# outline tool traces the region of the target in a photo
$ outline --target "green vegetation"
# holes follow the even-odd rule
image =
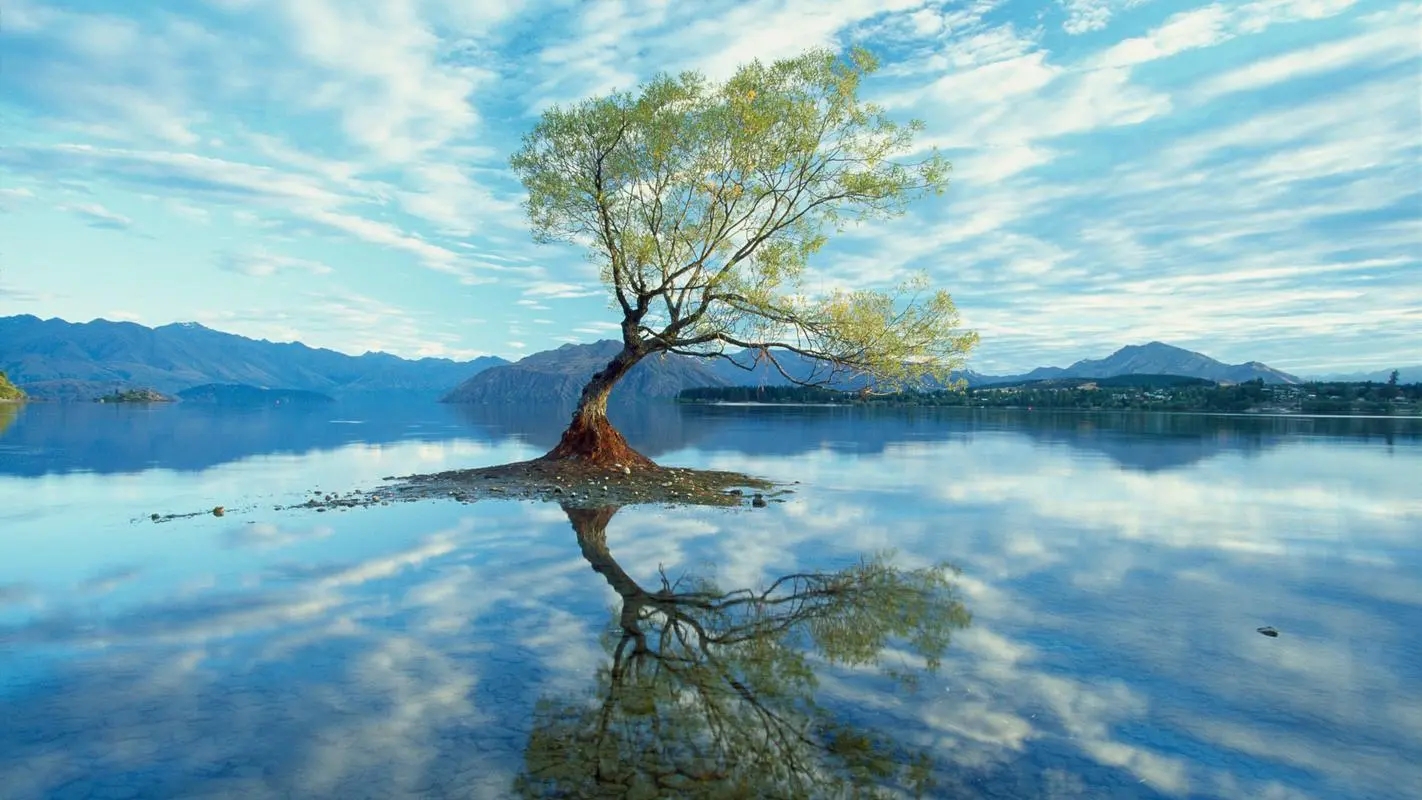
[[[170,402],[174,399],[150,389],[142,388],[140,389],[116,390],[109,394],[96,398],[94,402],[103,403],[141,403]]]
[[[861,48],[843,56],[823,49],[770,64],[752,61],[719,85],[694,72],[657,76],[635,92],[621,92],[546,111],[510,162],[528,192],[526,207],[535,241],[587,245],[619,317],[623,349],[587,383],[564,439],[546,458],[643,465],[652,463],[629,448],[605,417],[610,389],[639,361],[661,353],[731,358],[727,350],[773,361],[778,350],[816,359],[828,368],[807,383],[822,383],[848,373],[872,376],[880,386],[914,385],[926,375],[946,380],[978,339],[963,329],[947,291],[930,292],[925,276],[914,277],[892,292],[861,290],[811,298],[800,280],[810,257],[847,224],[900,215],[911,200],[945,190],[949,165],[933,150],[916,162],[895,162],[894,155],[911,152],[922,123],[897,124],[857,97],[861,79],[878,69],[875,59]]]
[[[12,384],[5,373],[6,372],[0,371],[0,402],[16,402],[25,400],[27,397],[25,392]]]
[[[684,390],[678,401],[694,403],[731,402],[788,403],[814,403],[1091,410],[1129,410],[1189,412],[1246,412],[1339,415],[1379,415],[1422,414],[1422,384],[1325,382],[1296,385],[1265,384],[1260,380],[1230,385],[1173,376],[1125,376],[1107,379],[1064,379],[998,386],[990,385],[957,390],[902,392],[875,396],[820,388],[793,386],[759,387],[709,387]]]

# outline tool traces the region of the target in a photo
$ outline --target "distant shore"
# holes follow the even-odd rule
[[[1266,384],[1261,380],[1229,384],[1184,377],[1131,375],[1100,379],[1055,379],[1007,385],[993,384],[957,389],[920,390],[867,395],[854,391],[801,386],[705,387],[684,390],[676,400],[690,404],[950,408],[990,408],[1035,411],[1213,413],[1298,416],[1393,417],[1422,417],[1422,384],[1328,382],[1300,384]]]

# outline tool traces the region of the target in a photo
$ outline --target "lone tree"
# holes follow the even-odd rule
[[[901,215],[911,199],[945,191],[949,166],[933,149],[921,161],[901,161],[923,123],[896,124],[856,96],[862,79],[877,69],[876,59],[863,49],[842,56],[823,49],[768,65],[753,60],[720,85],[695,72],[657,76],[634,92],[619,92],[546,111],[510,162],[527,190],[526,208],[535,241],[584,244],[621,315],[622,350],[585,385],[568,429],[546,459],[650,466],[652,462],[631,449],[606,418],[607,400],[616,382],[647,356],[671,354],[724,358],[749,371],[764,359],[794,384],[823,385],[844,377],[859,377],[881,391],[916,385],[928,377],[945,382],[978,339],[975,333],[961,329],[954,303],[946,291],[929,292],[927,278],[915,275],[892,291],[839,290],[814,298],[803,291],[802,278],[808,259],[827,242],[826,230],[841,231],[850,223]]]

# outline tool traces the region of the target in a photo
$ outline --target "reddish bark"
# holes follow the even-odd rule
[[[655,466],[653,461],[630,447],[624,438],[609,421],[607,415],[607,403],[612,387],[646,354],[629,348],[625,348],[605,368],[592,376],[582,393],[569,425],[563,434],[558,445],[543,456],[542,460],[571,460],[594,465],[637,467]]]

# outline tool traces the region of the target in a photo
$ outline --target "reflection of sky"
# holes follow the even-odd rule
[[[881,693],[872,678],[844,670],[823,675],[825,701],[926,745],[989,796],[1193,796],[1305,798],[1404,797],[1403,787],[1422,784],[1422,557],[1422,503],[1414,491],[1422,447],[1312,438],[1288,440],[1263,451],[1224,451],[1175,470],[1130,470],[1096,453],[999,429],[937,440],[905,439],[871,455],[828,446],[790,457],[681,449],[664,460],[749,471],[803,482],[788,502],[757,511],[626,508],[608,526],[609,549],[636,579],[654,584],[658,569],[711,576],[725,589],[762,584],[790,570],[841,566],[867,552],[893,547],[905,567],[945,560],[957,563],[974,626],[958,635],[942,673],[914,699]],[[616,597],[579,556],[566,518],[557,507],[510,503],[425,503],[325,513],[271,511],[312,489],[368,488],[387,475],[527,457],[526,445],[464,440],[358,445],[294,456],[258,456],[198,472],[0,478],[0,701],[8,707],[0,737],[0,783],[23,797],[126,786],[151,795],[226,793],[234,796],[387,794],[501,796],[519,763],[530,708],[542,693],[580,691],[605,657],[596,642]],[[154,525],[137,517],[220,505],[250,510]],[[1269,640],[1253,630],[1268,623],[1283,633]]]

